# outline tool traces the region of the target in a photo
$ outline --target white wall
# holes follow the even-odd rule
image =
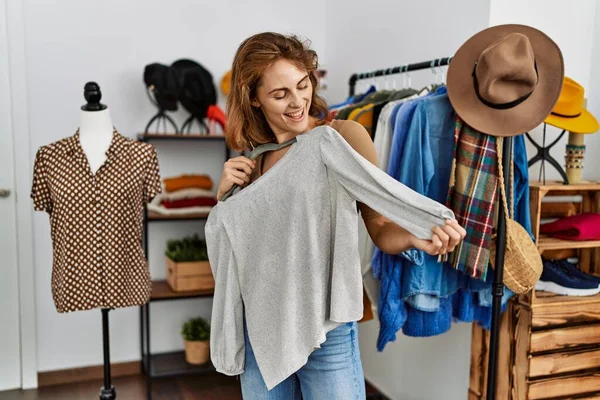
[[[19,325],[19,284],[16,199],[15,194],[15,157],[12,131],[13,127],[11,99],[9,48],[6,8],[0,1],[0,187],[4,190],[11,190],[9,196],[0,198],[0,218],[2,222],[0,230],[0,251],[3,255],[2,265],[0,272],[0,318],[2,324],[0,331],[0,391],[19,387],[21,382],[21,355],[19,350],[21,341]]]
[[[84,103],[83,86],[90,79],[99,83],[103,92],[102,102],[109,106],[114,124],[124,134],[132,137],[143,129],[155,110],[144,93],[143,74],[144,65],[154,62],[169,64],[179,58],[191,58],[199,62],[211,72],[217,84],[230,65],[236,48],[243,39],[258,31],[273,30],[285,33],[296,33],[309,38],[321,56],[325,56],[325,16],[316,0],[304,1],[301,6],[272,0],[234,1],[163,1],[125,2],[113,0],[100,2],[67,0],[59,2],[28,0],[24,3],[25,10],[27,73],[31,141],[30,158],[38,147],[73,134],[78,124],[79,108]],[[48,217],[37,212],[34,221],[35,263],[37,294],[38,370],[43,371],[102,364],[101,312],[95,311],[58,314],[53,305],[50,289],[52,255]],[[157,144],[163,177],[188,172],[209,173],[217,184],[224,159],[223,145],[185,145]],[[182,322],[188,317],[198,315],[209,317],[212,300],[187,300],[152,305],[152,346],[154,351],[167,351],[183,348],[179,333]],[[111,311],[111,352],[113,362],[136,360],[140,357],[139,311],[137,307]],[[187,222],[182,224],[156,223],[150,228],[151,272],[154,278],[164,277],[164,247],[166,239],[194,232],[203,233],[203,222]]]
[[[595,24],[592,36],[592,45],[589,83],[586,87],[587,98],[588,98],[587,108],[596,118],[600,119],[600,76],[597,71],[600,66],[600,6],[596,5],[595,18],[594,17]],[[600,179],[600,163],[598,155],[600,154],[600,133],[585,136],[586,152],[586,157],[584,161],[583,179],[596,180]]]
[[[436,1],[392,1],[377,0],[351,7],[346,1],[336,0],[328,2],[327,57],[330,74],[328,99],[335,102],[346,98],[348,87],[347,83],[351,73],[367,71],[451,56],[465,40],[478,31],[487,27],[489,20],[489,2],[474,0],[456,2]],[[467,396],[470,359],[471,326],[466,324],[454,325],[451,331],[438,337],[428,338],[409,338],[399,333],[396,342],[389,343],[382,354],[376,351],[376,341],[379,328],[376,321],[358,324],[362,360],[366,378],[391,398],[400,400],[463,399]],[[412,73],[413,86],[424,85],[431,82],[433,75],[430,70]]]
[[[488,26],[489,10],[489,2],[473,0],[451,1],[436,0],[402,1],[374,0],[367,3],[356,1],[354,6],[349,5],[347,1],[337,0],[327,1],[329,21],[327,25],[327,53],[328,69],[332,72],[329,77],[330,90],[327,97],[333,102],[345,99],[348,92],[348,80],[352,73],[363,72],[451,56],[466,39],[480,30]],[[430,70],[411,73],[413,85],[426,84],[430,82],[433,75]]]
[[[491,0],[490,7],[490,25],[513,23],[529,25],[543,31],[557,43],[563,54],[565,66],[565,75],[575,80],[585,87],[589,102],[591,91],[596,90],[592,84],[595,78],[597,84],[597,73],[593,75],[591,66],[600,67],[600,50],[597,43],[600,38],[596,18],[596,0],[581,0],[568,2],[568,8],[563,0]],[[587,146],[587,154],[584,164],[583,179],[600,179],[600,171],[590,155],[600,152],[600,142],[592,135],[587,135],[585,139]],[[561,140],[552,148],[551,154],[565,170],[564,157],[568,134],[565,134]],[[546,137],[546,144],[551,143],[563,130],[551,126],[547,126]],[[546,179],[560,179],[560,175],[550,165],[546,163]],[[529,133],[541,145],[543,136],[541,126]],[[530,167],[531,178],[539,179],[540,163]],[[527,140],[527,149],[529,158],[536,154],[534,147]],[[593,60],[592,48],[596,41],[596,59]],[[596,102],[600,101],[600,97],[596,97]]]

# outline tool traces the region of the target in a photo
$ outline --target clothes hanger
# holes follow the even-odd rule
[[[255,147],[250,140],[250,143],[253,149],[249,155],[248,158],[252,160],[256,159],[260,155],[265,152],[270,151],[278,150],[282,148],[286,147],[296,142],[298,138],[294,137],[282,143],[268,143],[257,146],[259,147]],[[221,197],[220,201],[224,201],[233,194],[234,190],[240,186],[235,184]]]

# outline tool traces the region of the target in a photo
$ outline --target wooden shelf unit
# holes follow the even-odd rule
[[[214,366],[210,362],[199,366],[188,364],[185,359],[185,353],[181,351],[166,353],[153,353],[150,344],[150,330],[151,307],[152,303],[197,298],[207,298],[213,296],[214,289],[200,291],[176,292],[171,289],[165,280],[153,280],[152,292],[149,302],[140,307],[140,346],[142,370],[146,376],[146,396],[147,400],[152,400],[152,379],[163,377],[173,377],[192,374],[203,374],[215,371]],[[209,141],[220,142],[224,147],[225,162],[232,156],[223,135],[173,134],[138,134],[138,140],[146,142],[159,142],[174,141],[183,143],[187,146],[191,145],[190,141],[197,141],[197,145],[203,145]],[[194,221],[206,219],[210,213],[206,212],[172,215],[166,215],[154,212],[145,207],[144,214],[143,229],[145,258],[150,262],[148,247],[149,223],[160,221],[170,221],[179,223],[185,221]]]
[[[580,241],[571,241],[559,239],[557,238],[547,237],[541,234],[537,244],[540,254],[542,254],[548,250],[563,250],[572,249],[595,248],[600,247],[600,240]]]
[[[156,211],[148,210],[148,221],[170,221],[193,220],[199,220],[208,218],[209,212],[198,212],[182,214],[174,214],[170,215],[162,214]]]
[[[149,361],[145,355],[143,364],[144,368],[149,364],[149,371],[144,370],[144,372],[154,378],[183,376],[185,375],[210,373],[215,371],[215,368],[210,360],[206,364],[196,365],[189,364],[185,359],[185,351],[175,351],[177,352],[161,353],[156,353],[151,355]]]
[[[179,299],[187,298],[208,297],[212,297],[214,293],[214,289],[201,290],[195,291],[185,291],[177,292],[173,291],[165,280],[153,280],[152,283],[151,301],[157,301]]]
[[[165,133],[158,134],[146,133],[141,133],[137,135],[138,140],[143,141],[168,140],[216,140],[225,141],[225,135],[205,134],[179,134],[171,133],[173,134]]]
[[[534,290],[526,294],[513,297],[501,319],[500,348],[496,398],[509,400],[542,399],[583,399],[600,398],[600,295],[581,297],[563,296]],[[585,182],[575,185],[564,185],[559,182],[530,182],[530,204],[532,228],[540,254],[548,258],[578,257],[581,270],[590,273],[600,273],[600,241],[567,241],[540,235],[539,230],[540,221],[545,218],[558,217],[557,208],[570,209],[569,213],[600,212],[600,182]],[[487,364],[489,344],[489,332],[473,323],[471,355],[471,374],[468,400],[481,400],[486,398]],[[555,203],[543,202],[544,198],[553,196],[581,196],[581,201],[572,205],[569,201],[557,207],[548,206]]]

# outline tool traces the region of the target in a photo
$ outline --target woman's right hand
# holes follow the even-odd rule
[[[223,171],[217,192],[217,200],[220,200],[222,196],[236,184],[241,187],[245,187],[249,183],[251,174],[256,165],[256,162],[244,156],[239,156],[230,159],[224,163]]]

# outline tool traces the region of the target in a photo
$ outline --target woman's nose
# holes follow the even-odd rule
[[[295,107],[301,107],[303,103],[301,94],[297,91],[293,91],[292,93],[291,91],[291,101],[290,106]]]

